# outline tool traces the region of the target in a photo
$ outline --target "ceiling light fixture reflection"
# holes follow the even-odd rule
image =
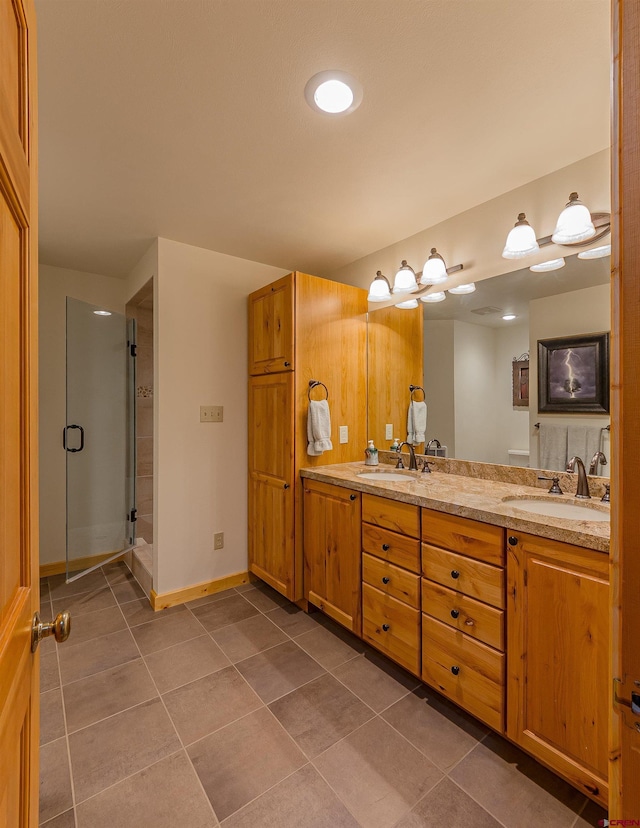
[[[596,235],[596,229],[592,220],[590,212],[586,206],[579,200],[577,192],[572,192],[564,209],[559,216],[556,227],[551,238],[555,244],[571,244],[587,240]]]
[[[106,310],[95,310],[92,312],[96,315],[101,316],[110,316],[113,314],[112,313]]]
[[[506,314],[502,316],[502,319],[505,321],[510,321],[516,318],[517,318],[515,314]]]
[[[425,303],[435,303],[440,302],[445,300],[446,296],[445,292],[435,292],[421,296],[420,295],[420,300]]]
[[[431,250],[428,258],[424,265],[422,275],[420,282],[421,285],[432,285],[444,282],[447,278],[447,269],[443,258],[434,247]]]
[[[457,287],[449,288],[448,292],[452,294],[459,295],[469,294],[475,292],[476,287],[474,282],[466,284],[458,285]]]
[[[413,309],[419,306],[418,300],[416,298],[412,298],[408,300],[397,304],[394,306],[401,309]]]
[[[406,260],[402,260],[401,265],[395,276],[393,290],[393,294],[411,293],[417,290],[418,286],[414,270],[408,265]]]
[[[328,70],[317,73],[307,82],[304,92],[307,102],[311,108],[324,114],[337,115],[347,114],[357,109],[361,102],[363,95],[362,86],[351,74],[338,70]]]
[[[565,266],[565,259],[561,257],[530,266],[530,270],[534,272],[550,272],[561,268]]]
[[[378,270],[374,279],[369,287],[368,302],[382,302],[391,299],[391,291],[390,284],[386,277]]]
[[[502,257],[508,259],[515,259],[522,258],[539,250],[539,246],[533,229],[527,220],[525,213],[520,213],[516,223],[509,233],[502,253]]]
[[[606,245],[595,248],[578,253],[578,258],[583,260],[594,259],[604,257],[610,255],[611,251],[611,244]]]

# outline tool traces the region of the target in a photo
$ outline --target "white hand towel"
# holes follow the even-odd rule
[[[325,451],[332,450],[330,412],[327,400],[310,400],[309,404],[307,424],[307,433],[308,441],[307,454],[310,456],[319,456]]]
[[[539,428],[539,465],[542,470],[550,470],[565,471],[567,463],[567,426],[541,424]]]
[[[427,419],[427,404],[423,401],[412,401],[409,405],[407,419],[407,442],[413,445],[417,445],[424,442],[425,438]]]
[[[601,431],[601,427],[575,426],[568,426],[568,438],[567,455],[569,459],[575,455],[579,456],[583,461],[588,469],[592,456],[600,449]]]

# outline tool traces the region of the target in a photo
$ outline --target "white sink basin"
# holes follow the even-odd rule
[[[597,506],[559,500],[525,499],[506,497],[501,501],[515,509],[544,516],[554,517],[572,520],[603,521],[610,521],[609,511],[598,509]]]
[[[357,477],[369,480],[386,481],[395,481],[410,482],[416,478],[411,475],[408,475],[400,471],[371,471],[367,472],[362,472],[357,474]]]

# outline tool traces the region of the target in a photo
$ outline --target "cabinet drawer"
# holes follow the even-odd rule
[[[376,587],[381,591],[417,609],[420,609],[420,577],[401,568],[365,553],[362,557],[362,578],[364,582]]]
[[[504,584],[504,570],[461,555],[422,543],[422,572],[425,577],[431,580],[501,609],[505,607]]]
[[[504,655],[424,614],[422,620],[422,680],[439,690],[470,713],[500,732],[504,732]]]
[[[420,676],[420,612],[367,584],[363,584],[363,638],[392,659],[416,675]]]
[[[362,497],[362,519],[369,523],[419,539],[420,535],[420,507],[364,493]]]
[[[363,551],[415,573],[420,573],[420,542],[400,534],[365,523],[362,523],[362,547]]]
[[[505,547],[505,529],[470,519],[427,509],[422,509],[422,540],[427,543],[446,548],[489,563],[500,565],[504,563]]]
[[[422,583],[422,611],[448,625],[499,650],[504,652],[504,625],[503,620],[504,612],[453,590],[423,578]]]

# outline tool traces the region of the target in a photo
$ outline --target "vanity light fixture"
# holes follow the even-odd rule
[[[101,316],[110,316],[113,314],[112,313],[106,310],[95,310],[92,312],[96,315]]]
[[[502,316],[502,319],[505,321],[510,321],[517,318],[515,314],[506,314]]]
[[[440,302],[445,300],[446,296],[445,292],[435,292],[421,296],[420,295],[420,300],[425,303],[435,303]]]
[[[466,284],[458,285],[457,287],[449,288],[448,291],[449,293],[457,295],[469,294],[475,292],[476,288],[474,282]]]
[[[443,258],[434,247],[431,250],[428,258],[424,265],[420,282],[421,285],[432,285],[444,282],[447,278],[447,269]]]
[[[402,302],[395,305],[395,307],[402,309],[413,309],[419,307],[418,299],[414,298],[410,299]]]
[[[565,259],[561,257],[530,266],[530,270],[534,272],[550,272],[561,268],[565,266]]]
[[[307,102],[312,109],[325,114],[336,115],[348,114],[358,108],[363,98],[362,86],[354,76],[339,70],[328,70],[317,73],[307,82],[304,92]]]
[[[402,260],[401,265],[395,276],[393,290],[393,294],[411,293],[417,290],[418,286],[414,270],[408,265],[406,260]]]
[[[596,235],[596,230],[588,208],[579,200],[577,192],[572,192],[564,209],[559,216],[556,227],[550,239],[557,244],[570,244],[585,241]]]
[[[371,302],[382,302],[391,299],[391,291],[390,284],[386,277],[378,270],[374,279],[369,288],[368,301]]]
[[[578,253],[578,259],[592,259],[604,257],[610,255],[611,251],[611,244],[606,245],[595,248]]]
[[[519,259],[538,251],[539,247],[534,231],[527,220],[525,213],[519,213],[517,222],[508,234],[504,249],[502,253],[502,257],[508,259]]]

